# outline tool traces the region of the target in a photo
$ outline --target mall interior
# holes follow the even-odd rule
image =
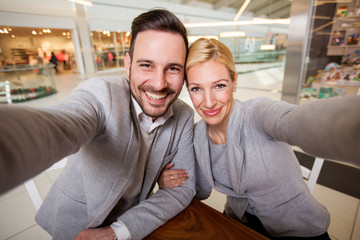
[[[51,106],[66,98],[79,83],[96,76],[125,75],[124,57],[129,48],[132,20],[141,13],[154,8],[162,8],[170,10],[185,24],[190,44],[200,37],[215,38],[226,44],[232,52],[238,74],[237,89],[233,96],[242,101],[259,97],[266,97],[299,105],[325,98],[360,95],[360,45],[358,41],[360,32],[360,0],[152,0],[136,0],[128,1],[106,0],[72,1],[68,0],[0,0],[0,104],[8,104],[41,107]],[[312,193],[317,200],[327,208],[332,217],[328,231],[331,238],[336,240],[360,240],[360,168],[326,159],[317,169],[319,173],[310,175],[316,183]],[[37,209],[66,164],[65,159],[49,169],[0,196],[0,239],[18,240],[25,239],[52,239],[34,220]],[[202,201],[222,213],[227,196],[213,189],[209,199]],[[305,154],[301,149],[293,147],[301,165],[311,170],[319,158]],[[188,91],[184,86],[179,98],[192,106]],[[195,113],[195,123],[202,118]]]

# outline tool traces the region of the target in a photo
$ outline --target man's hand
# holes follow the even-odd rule
[[[74,238],[74,240],[113,240],[114,238],[114,232],[110,226],[106,226],[108,227],[89,229],[83,230],[79,235]]]
[[[171,170],[169,169],[175,165],[171,163],[168,163],[164,168],[158,180],[159,188],[171,188],[179,186],[183,184],[188,178],[188,174],[186,170],[180,169],[173,169]]]

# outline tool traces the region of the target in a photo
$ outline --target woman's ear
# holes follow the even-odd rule
[[[128,79],[130,76],[131,60],[130,55],[129,57],[129,53],[126,53],[124,60],[126,72],[127,74]]]
[[[234,88],[233,92],[235,92],[237,88],[237,86],[238,74],[236,71],[235,76],[235,78],[233,82]]]

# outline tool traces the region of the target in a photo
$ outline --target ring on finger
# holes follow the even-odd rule
[[[174,179],[173,175],[171,175],[170,178],[171,180]]]

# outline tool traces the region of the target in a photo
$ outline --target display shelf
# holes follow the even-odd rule
[[[342,96],[352,96],[357,94],[359,90],[358,90],[360,87],[360,81],[359,83],[351,82],[344,84],[346,83],[340,83],[337,81],[329,81],[325,83],[313,82],[312,85],[313,88],[317,88],[319,93],[320,88],[324,88],[343,89],[344,91],[344,95]]]
[[[12,48],[14,49],[11,49],[11,54],[13,58],[13,61],[15,65],[26,64],[28,63],[28,58],[29,56],[27,52],[27,49],[16,48]]]
[[[360,37],[360,11],[358,7],[358,1],[354,1],[347,3],[338,3],[336,7],[335,15],[331,21],[332,21],[331,37],[329,39],[327,54],[329,56],[344,56],[351,53],[355,50],[360,50],[359,35]],[[338,17],[339,14],[345,14],[341,17]],[[344,12],[340,12],[342,7]]]

